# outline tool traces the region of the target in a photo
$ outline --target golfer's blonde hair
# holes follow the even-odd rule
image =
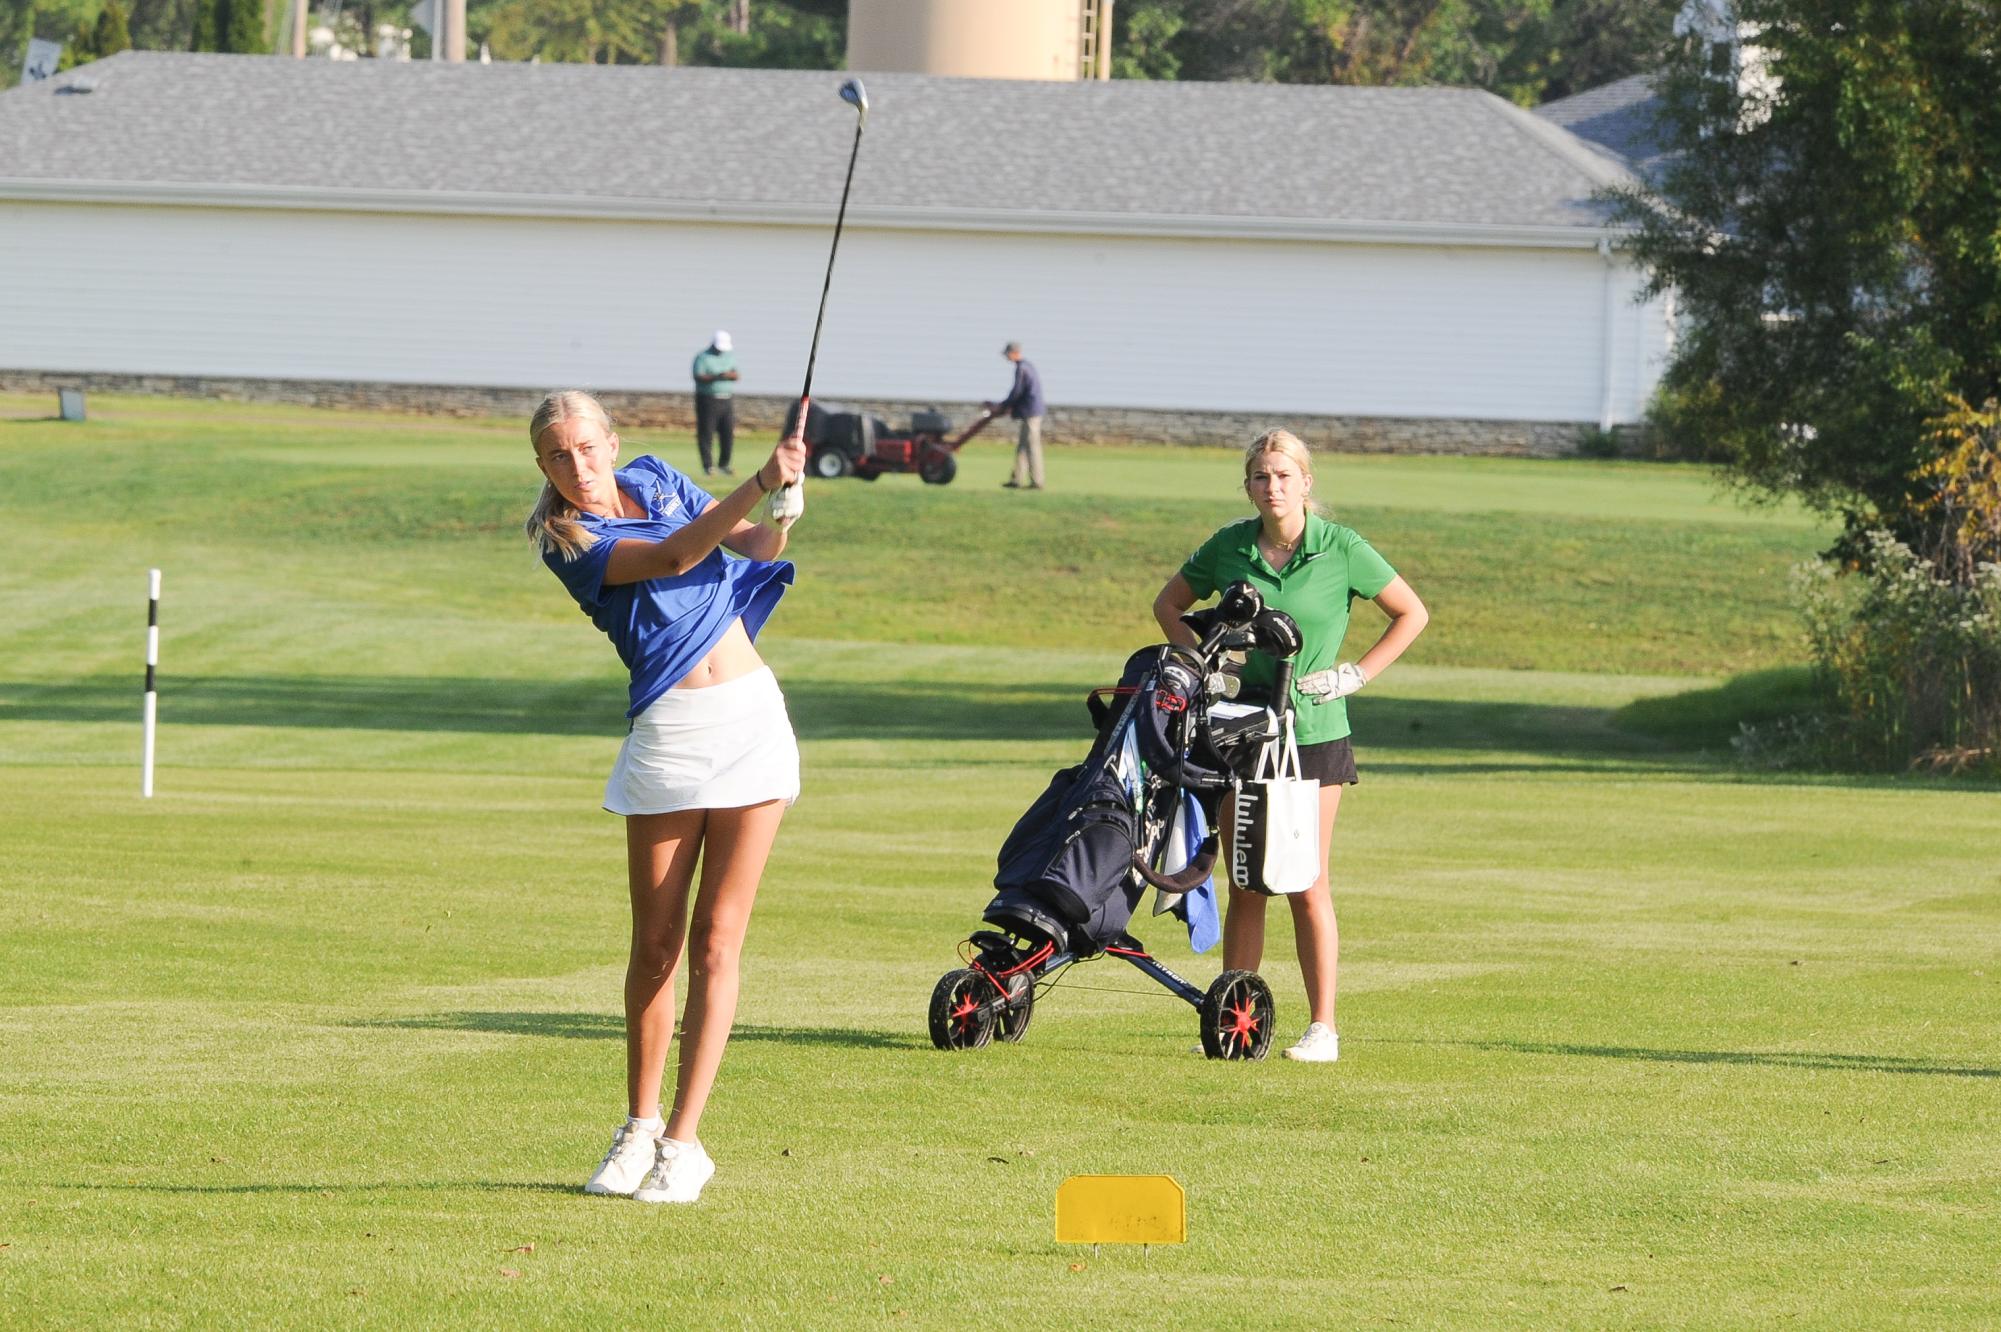
[[[1311,453],[1307,445],[1294,434],[1282,428],[1273,428],[1265,431],[1255,438],[1244,454],[1244,478],[1247,483],[1260,458],[1269,453],[1279,453],[1295,463],[1309,483],[1306,506],[1309,511],[1325,516],[1327,510],[1312,493],[1311,484],[1314,475]]]
[[[560,553],[565,560],[573,560],[589,549],[593,539],[578,519],[578,510],[546,479],[541,492],[524,525],[525,533],[543,554]],[[550,426],[575,417],[597,422],[609,436],[615,431],[607,411],[592,395],[576,389],[550,393],[537,408],[530,421],[531,447],[539,454],[539,438]]]

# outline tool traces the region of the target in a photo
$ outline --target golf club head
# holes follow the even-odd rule
[[[1216,609],[1219,621],[1234,627],[1247,626],[1264,608],[1263,599],[1256,588],[1246,580],[1239,580],[1225,587]]]
[[[850,78],[842,83],[838,91],[839,97],[856,108],[862,121],[865,122],[869,104],[865,88],[860,79]]]

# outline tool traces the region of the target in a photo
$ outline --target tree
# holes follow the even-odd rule
[[[833,69],[841,67],[845,53],[845,11],[829,15],[823,3],[800,3],[795,0],[761,0],[754,10],[746,3],[739,9],[726,1],[718,14],[716,5],[701,6],[694,21],[683,28],[689,63],[739,67]]]
[[[841,63],[845,37],[845,8],[833,0],[703,0],[496,0],[468,8],[468,34],[485,40],[498,58],[605,63],[671,63],[833,69]]]
[[[100,59],[131,48],[132,44],[125,10],[118,0],[106,0],[90,33],[91,57]]]
[[[267,0],[229,0],[229,20],[226,26],[229,44],[226,49],[233,52],[246,53],[268,52],[269,48]]]
[[[133,45],[139,49],[158,50],[185,50],[191,48],[197,9],[201,6],[198,0],[131,0],[129,25]]]
[[[1390,85],[1430,81],[1432,67],[1449,54],[1458,54],[1462,63],[1479,49],[1471,8],[1464,0],[1374,0],[1373,4],[1352,0],[1303,0],[1295,10],[1316,39],[1312,57],[1325,64],[1327,82],[1351,85]]]
[[[18,81],[26,54],[27,40],[36,35],[33,10],[22,11],[6,5],[0,5],[0,87],[11,87]]]
[[[486,39],[498,58],[595,63],[650,63],[659,54],[662,31],[677,6],[670,0],[505,0],[486,11]]]
[[[1865,552],[1864,532],[1882,528],[1917,551],[1939,551],[1954,509],[1938,504],[1940,459],[1960,436],[1940,428],[1954,413],[2001,396],[2001,118],[2001,8],[1986,0],[1743,0],[1736,15],[1755,32],[1764,78],[1736,79],[1707,34],[1692,33],[1677,44],[1661,81],[1663,141],[1675,151],[1655,191],[1628,190],[1615,199],[1619,218],[1634,228],[1630,253],[1651,270],[1653,292],[1673,292],[1684,323],[1656,416],[1663,430],[1705,441],[1754,494],[1797,497],[1844,522],[1848,554]]]
[[[1675,4],[1636,3],[1632,0],[1557,0],[1547,18],[1530,23],[1496,76],[1499,86],[1533,89],[1533,96],[1516,100],[1539,101],[1563,97],[1656,68],[1670,37]]]
[[[1489,0],[1442,13],[1417,49],[1424,73],[1435,82],[1484,88],[1527,106],[1596,87],[1656,67],[1669,38],[1676,6],[1639,0]]]
[[[1205,81],[1249,80],[1254,81],[1304,81],[1294,71],[1296,50],[1315,41],[1295,7],[1310,0],[1123,0],[1114,8],[1113,68],[1114,76]]]
[[[191,45],[193,50],[244,53],[256,53],[266,51],[266,14],[264,0],[200,0],[196,8]]]
[[[1186,24],[1186,18],[1175,5],[1159,3],[1134,3],[1128,0],[1128,5],[1115,8],[1111,71],[1114,78],[1171,80],[1178,77],[1182,62],[1174,48],[1176,39]]]
[[[1648,69],[1667,38],[1674,7],[1652,0],[1122,0],[1115,12],[1113,57],[1115,77],[1388,85],[1445,84],[1486,88],[1528,105]]]

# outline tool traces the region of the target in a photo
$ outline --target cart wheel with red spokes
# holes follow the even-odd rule
[[[1211,984],[1199,1008],[1201,1044],[1206,1055],[1211,1059],[1258,1060],[1266,1056],[1273,1038],[1274,1004],[1270,988],[1257,973],[1245,970],[1226,970]]]
[[[1025,1036],[1033,1015],[1034,997],[1034,986],[1026,972],[1017,972],[1006,979],[1009,995],[1007,1004],[998,1017],[998,1031],[1003,1040],[1017,1044]]]
[[[994,997],[992,982],[980,973],[968,967],[946,972],[934,988],[929,1005],[929,1029],[934,1045],[943,1050],[965,1050],[985,1047],[992,1040],[995,1024],[994,1011],[989,1001]]]

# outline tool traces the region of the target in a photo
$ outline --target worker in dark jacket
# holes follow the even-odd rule
[[[1045,488],[1041,432],[1046,406],[1038,374],[1032,364],[1024,359],[1019,342],[1009,341],[1002,354],[1014,365],[1014,378],[1008,395],[1001,402],[985,404],[986,411],[994,415],[1005,413],[1020,422],[1017,450],[1012,473],[1004,488],[1041,490]]]

